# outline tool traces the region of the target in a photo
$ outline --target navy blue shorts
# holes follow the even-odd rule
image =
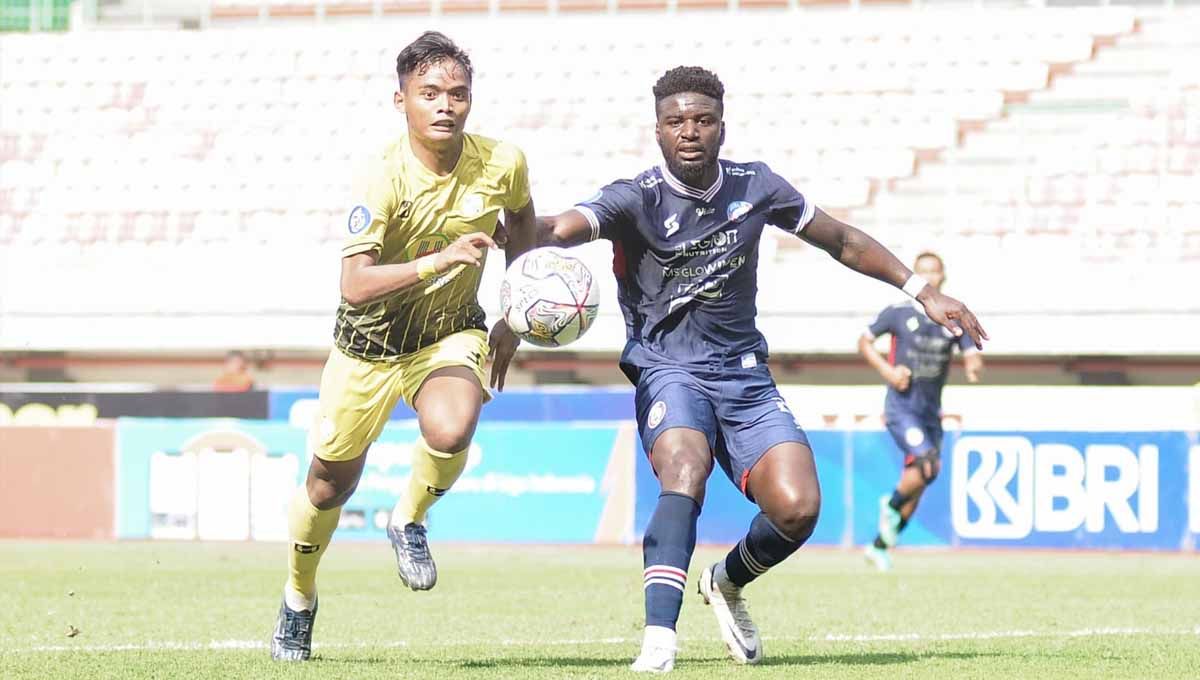
[[[747,481],[750,470],[768,450],[779,443],[796,442],[809,446],[808,439],[781,396],[766,365],[734,371],[711,372],[669,367],[642,368],[638,377],[635,400],[639,433],[646,452],[650,453],[658,436],[669,429],[679,427],[697,430],[704,434],[717,462],[729,478],[748,498]]]
[[[886,413],[886,428],[904,455],[905,466],[911,464],[915,458],[935,450],[940,450],[944,433],[942,428],[940,415],[925,416],[901,412]]]

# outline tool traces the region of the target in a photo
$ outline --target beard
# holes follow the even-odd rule
[[[716,158],[707,156],[703,159],[698,161],[682,161],[673,155],[666,158],[666,165],[671,174],[686,184],[699,189],[704,189],[704,178],[706,174],[716,163]]]

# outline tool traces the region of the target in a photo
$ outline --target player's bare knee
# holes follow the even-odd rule
[[[935,449],[914,458],[911,466],[918,472],[920,479],[920,488],[923,489],[932,483],[936,479],[940,472],[941,467],[940,460],[940,452]]]
[[[315,507],[320,510],[327,510],[342,506],[350,499],[357,487],[357,480],[348,484],[335,479],[321,479],[310,477],[306,486],[310,502]]]
[[[656,459],[660,462],[656,471],[663,491],[684,494],[701,502],[711,469],[711,456],[686,447],[672,447],[662,451],[656,451]]]
[[[470,445],[474,432],[474,428],[447,424],[438,426],[423,428],[422,435],[427,445],[435,451],[449,453],[456,453],[467,449]]]
[[[775,508],[768,513],[768,517],[778,530],[790,539],[796,541],[806,540],[813,532],[819,518],[820,510],[820,497],[819,491],[814,493],[799,495],[781,507]]]

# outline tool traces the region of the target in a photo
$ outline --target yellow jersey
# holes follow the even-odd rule
[[[372,163],[359,194],[360,202],[351,209],[347,224],[348,236],[343,247],[343,257],[376,251],[379,264],[405,263],[441,250],[459,237],[475,231],[493,235],[501,209],[517,212],[528,204],[530,195],[527,165],[523,153],[513,145],[465,133],[462,152],[453,172],[439,177],[413,155],[407,133],[388,146]],[[335,346],[350,356],[372,361],[392,361],[427,346],[451,334],[470,329],[486,330],[484,312],[476,300],[483,267],[455,267],[446,273],[379,300],[355,306],[343,300],[338,309],[335,327]]]

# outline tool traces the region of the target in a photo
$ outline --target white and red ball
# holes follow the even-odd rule
[[[511,329],[524,340],[542,347],[560,347],[574,342],[588,330],[596,319],[599,303],[598,282],[584,262],[562,248],[544,247],[522,254],[508,268],[501,287],[501,312]]]

